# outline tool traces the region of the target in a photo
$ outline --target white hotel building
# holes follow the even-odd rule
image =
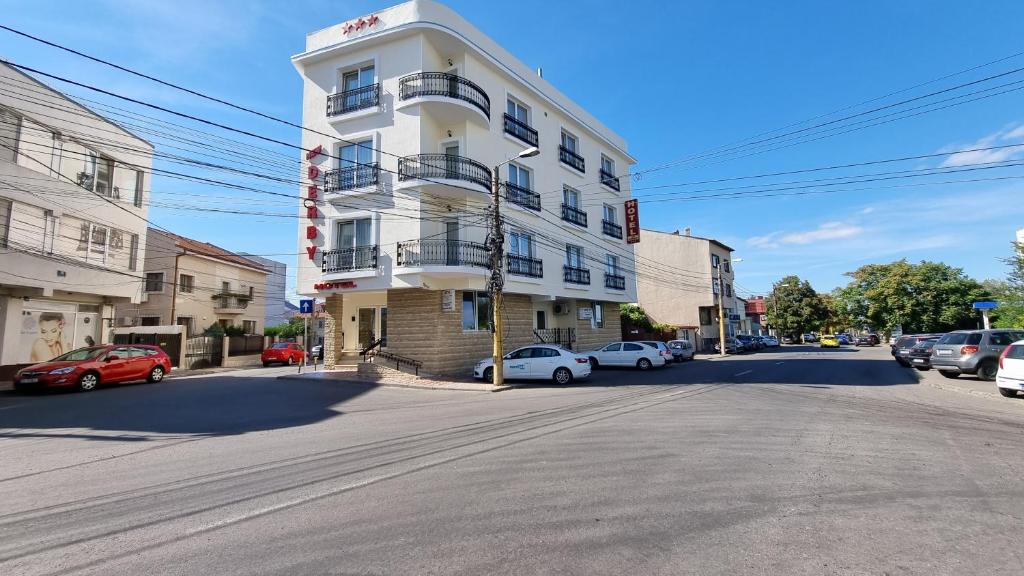
[[[381,339],[385,352],[422,362],[422,373],[465,373],[477,359],[490,355],[489,302],[486,290],[489,256],[485,244],[492,169],[534,145],[540,154],[502,165],[499,172],[506,237],[504,311],[507,349],[538,341],[560,341],[580,350],[620,338],[618,304],[636,301],[633,247],[623,239],[623,203],[631,197],[627,173],[635,160],[629,155],[625,141],[449,8],[427,0],[416,0],[308,34],[305,52],[291,58],[303,80],[303,148],[324,153],[304,155],[297,283],[300,295],[325,299],[328,316],[324,361],[330,366],[342,352],[357,351]]]

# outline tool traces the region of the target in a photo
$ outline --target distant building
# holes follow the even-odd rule
[[[746,316],[750,319],[751,326],[755,334],[767,334],[766,300],[764,296],[753,296],[746,300],[745,311]]]
[[[268,327],[286,324],[298,311],[298,307],[286,299],[287,264],[278,261],[262,257],[242,253],[239,255],[259,263],[268,270],[266,287],[264,291],[266,295],[265,304],[265,315],[264,326]]]

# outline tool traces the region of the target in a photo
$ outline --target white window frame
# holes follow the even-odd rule
[[[0,212],[0,248],[5,248],[8,246],[10,234],[10,225],[12,221],[13,213],[13,201],[6,198],[0,197],[0,207],[3,207],[4,212]]]
[[[615,206],[605,203],[603,206],[603,216],[604,220],[614,224],[618,224],[617,215],[617,210]]]
[[[345,213],[331,219],[329,229],[327,233],[329,242],[330,249],[336,249],[340,238],[337,237],[338,233],[338,223],[342,222],[359,220],[367,218],[371,220],[371,230],[370,235],[371,241],[371,245],[379,245],[378,239],[380,223],[379,220],[379,213],[367,211],[353,211]]]
[[[525,112],[526,119],[520,119],[516,113],[512,115],[514,118],[532,127],[534,126],[531,121],[533,118],[532,109],[521,100],[506,92],[506,104],[505,113],[508,113],[509,105],[510,103],[518,108],[522,108]]]
[[[582,157],[580,149],[580,138],[570,131],[563,127],[561,129],[559,144],[577,155]],[[574,144],[573,148],[566,147],[567,138],[572,140]]]
[[[364,246],[372,246],[376,244],[375,240],[376,236],[375,223],[375,218],[369,214],[354,216],[349,215],[345,217],[332,220],[332,249],[342,250]],[[344,247],[339,245],[340,239],[340,224],[352,222],[354,226],[353,245]],[[357,221],[369,220],[370,224],[369,237],[369,244],[362,245],[358,244],[358,226]]]
[[[563,195],[562,202],[566,205],[582,211],[583,209],[583,195],[579,190],[571,186],[563,184]],[[574,195],[576,199],[576,203],[574,204],[568,202],[569,197],[573,196]]]
[[[519,230],[512,230],[509,234],[509,254],[522,257],[535,258],[536,248],[536,242],[533,234]],[[527,253],[523,253],[521,247],[525,241],[527,248]],[[513,246],[517,249],[513,252]]]
[[[13,118],[13,132],[12,149],[9,150],[4,148],[2,152],[4,160],[8,158],[8,153],[10,154],[9,158],[12,163],[17,163],[19,146],[23,121],[22,116],[11,109],[4,107],[0,107],[0,113]]]
[[[195,289],[195,276],[188,274],[179,274],[179,285],[178,289],[180,293],[186,294],[190,294],[194,293]],[[185,278],[189,278],[189,282],[187,284],[184,280]]]
[[[605,171],[615,176],[615,163],[613,159],[602,153],[600,156],[601,164],[600,169]]]
[[[618,276],[621,275],[620,259],[618,255],[611,254],[606,254],[606,272],[610,275]]]
[[[511,183],[528,190],[533,191],[534,189],[533,185],[534,179],[532,170],[514,162],[509,162],[508,167],[508,179]],[[528,185],[524,186],[521,182],[521,176],[524,172],[528,181]],[[513,181],[513,173],[517,173],[515,178]]]
[[[54,249],[55,239],[57,235],[59,227],[59,220],[57,215],[52,210],[46,209],[43,212],[43,235],[42,252],[45,254],[54,254]]]

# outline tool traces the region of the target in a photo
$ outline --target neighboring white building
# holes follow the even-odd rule
[[[325,358],[329,365],[337,352],[357,350],[386,334],[387,351],[424,362],[424,372],[465,372],[480,357],[489,355],[486,225],[492,167],[536,144],[540,155],[501,167],[502,207],[506,222],[505,312],[508,348],[542,339],[563,341],[569,333],[579,349],[619,337],[618,304],[635,300],[633,248],[622,239],[623,203],[630,197],[629,178],[615,179],[634,163],[625,141],[449,8],[431,1],[416,0],[308,34],[305,51],[292,59],[303,81],[303,148],[324,150],[304,159],[301,222],[299,228],[298,294],[325,299],[329,319]],[[605,89],[606,70],[593,70],[594,89]]]
[[[240,253],[241,256],[259,263],[268,271],[265,291],[265,327],[272,327],[287,323],[294,315],[297,310],[296,306],[287,301],[286,294],[287,264],[278,261],[244,253]]]
[[[85,345],[108,342],[116,303],[139,302],[142,287],[141,270],[146,238],[146,191],[152,160],[152,146],[61,93],[7,65],[0,65],[0,192],[0,310],[0,363],[10,372],[11,366],[44,360]]]

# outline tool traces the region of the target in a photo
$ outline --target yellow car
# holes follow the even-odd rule
[[[820,339],[820,347],[825,348],[839,348],[840,346],[839,341],[835,335],[823,335]]]

